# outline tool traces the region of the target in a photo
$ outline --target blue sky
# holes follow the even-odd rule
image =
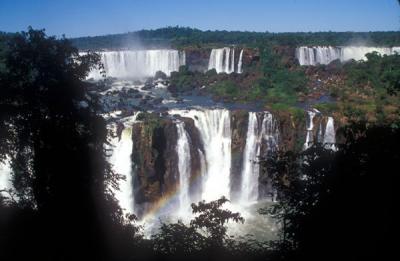
[[[37,29],[45,28],[48,34],[59,36],[64,33],[67,37],[121,33],[143,29],[151,29],[174,25],[195,27],[204,30],[237,30],[283,32],[310,31],[383,31],[400,29],[400,6],[396,0],[192,0],[64,0],[0,0],[0,31],[14,32],[24,30],[30,25]]]

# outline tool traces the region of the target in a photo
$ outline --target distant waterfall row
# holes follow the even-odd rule
[[[342,47],[324,46],[320,46],[308,47],[304,46],[296,48],[296,57],[301,65],[307,65],[328,64],[335,60],[339,60],[343,62],[353,59],[358,61],[359,60],[366,60],[365,54],[373,52],[377,52],[383,55],[392,55],[396,53],[400,53],[400,47],[369,47],[347,46]]]
[[[243,49],[241,50],[238,58],[237,59],[237,63],[235,63],[236,59],[235,54],[235,50],[234,48],[224,47],[225,48],[213,49],[212,49],[209,60],[208,69],[209,70],[215,69],[217,73],[225,73],[229,74],[234,72],[241,73],[242,73],[242,67]]]
[[[324,129],[321,121],[320,120],[317,135],[315,135],[315,131],[314,120],[316,115],[321,113],[315,110],[311,110],[307,112],[308,115],[306,125],[306,140],[303,147],[305,150],[312,146],[315,142],[323,144],[325,148],[329,149],[336,150],[336,133],[334,125],[334,121],[333,117],[327,117],[325,127]]]
[[[157,71],[162,71],[168,76],[174,71],[178,71],[180,66],[185,65],[185,52],[181,52],[177,50],[166,50],[147,50],[125,51],[112,51],[100,52],[102,64],[103,63],[105,72],[107,77],[124,78],[145,78],[154,76]],[[100,70],[92,70],[87,78],[101,79],[101,75]]]

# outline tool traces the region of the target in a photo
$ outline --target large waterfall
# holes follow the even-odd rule
[[[296,48],[296,57],[299,61],[300,65],[307,65],[328,64],[335,60],[339,60],[343,62],[353,59],[358,61],[359,60],[366,60],[365,54],[373,52],[377,52],[383,55],[392,55],[396,53],[400,53],[400,47],[376,47],[354,46],[332,47],[334,46],[319,46],[309,47],[304,46]]]
[[[111,153],[109,156],[109,161],[113,169],[116,173],[125,177],[125,179],[119,181],[119,190],[115,190],[115,195],[124,213],[134,213],[134,208],[135,204],[134,199],[133,180],[133,176],[131,156],[133,147],[132,132],[132,124],[136,122],[136,119],[140,112],[136,112],[130,117],[125,118],[120,121],[123,129],[118,137],[118,128],[116,124],[111,124],[110,128],[113,135],[110,139],[110,146],[107,147]]]
[[[125,180],[120,181],[119,186],[119,190],[115,192],[117,198],[119,202],[121,207],[125,213],[134,213],[133,187],[132,184],[132,165],[131,161],[132,145],[132,131],[131,127],[127,127],[122,131],[120,139],[114,137],[112,145],[114,146],[114,150],[111,159],[111,163],[115,172],[121,175],[125,175]]]
[[[208,70],[215,69],[217,73],[225,73],[229,74],[235,72],[235,50],[234,48],[224,47],[225,48],[213,49],[211,51],[209,60],[208,69]],[[241,74],[242,70],[242,64],[243,50],[241,50],[240,54],[238,59],[236,72]]]
[[[187,216],[190,211],[190,207],[191,201],[189,188],[190,186],[190,175],[191,171],[190,158],[190,147],[188,135],[185,129],[185,126],[183,122],[179,122],[176,124],[178,137],[176,148],[176,152],[178,156],[179,185],[179,216]]]
[[[248,123],[248,128],[246,138],[246,143],[243,158],[241,194],[240,200],[242,204],[246,204],[256,202],[259,197],[259,182],[260,166],[258,163],[259,157],[266,155],[261,155],[261,148],[264,142],[267,147],[266,150],[274,150],[277,144],[277,139],[278,133],[273,120],[272,114],[265,112],[258,116],[256,112],[249,112]]]
[[[161,71],[169,76],[171,72],[178,71],[180,66],[185,65],[185,52],[181,52],[177,50],[160,49],[162,50],[147,50],[125,51],[112,51],[100,52],[101,60],[104,66],[104,70],[107,77],[126,78],[145,78],[154,76],[157,71]],[[88,76],[88,78],[99,79],[102,77],[99,70],[92,70]]]
[[[203,182],[202,199],[209,200],[214,200],[222,196],[229,197],[230,195],[230,179],[231,157],[231,137],[230,114],[229,110],[223,109],[215,109],[171,111],[170,114],[178,114],[184,117],[188,117],[193,119],[195,125],[199,132],[202,141],[204,145],[206,169],[202,169]]]

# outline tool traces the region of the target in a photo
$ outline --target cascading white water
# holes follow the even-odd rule
[[[332,47],[334,46],[319,46],[309,47],[303,46],[296,48],[296,56],[299,61],[300,65],[307,65],[328,64],[333,61],[338,59],[342,62],[344,62],[352,59],[357,60],[366,60],[365,54],[376,51],[382,55],[392,55],[395,53],[400,53],[400,47],[376,47],[354,46]]]
[[[242,49],[239,56],[238,66],[238,70],[237,71],[239,74],[242,73],[242,65],[243,53],[243,49]]]
[[[336,148],[335,144],[336,142],[336,138],[334,124],[334,120],[332,117],[328,117],[328,119],[326,125],[324,137],[323,142],[325,147],[330,149],[335,150]]]
[[[190,185],[191,165],[190,148],[188,135],[186,131],[184,122],[178,122],[176,123],[178,138],[176,148],[176,152],[178,156],[179,185],[179,216],[183,217],[187,217],[190,213],[190,208],[191,200],[189,190]]]
[[[178,71],[180,66],[185,65],[185,53],[177,50],[147,50],[125,51],[112,51],[100,52],[101,62],[103,63],[105,72],[107,77],[126,78],[145,78],[154,76],[157,71],[161,71],[169,76],[174,71]],[[93,70],[89,73],[88,78],[99,79],[102,77],[99,70]]]
[[[116,198],[119,202],[121,208],[123,209],[124,213],[134,213],[133,189],[132,182],[132,165],[131,161],[132,145],[133,145],[132,138],[132,127],[127,127],[122,131],[120,139],[114,138],[111,143],[114,148],[110,161],[112,165],[113,170],[117,173],[125,176],[125,180],[121,180],[119,183],[119,190],[115,191]]]
[[[10,161],[8,157],[6,157],[6,159],[2,162],[0,162],[0,191],[12,189],[12,184],[11,179],[12,169],[10,165]],[[7,196],[7,194],[0,192],[0,194],[3,194],[3,196]]]
[[[120,207],[122,208],[124,213],[129,213],[133,214],[135,209],[133,185],[133,181],[132,164],[131,157],[133,145],[132,136],[132,126],[140,112],[136,112],[135,114],[129,117],[125,118],[120,121],[124,124],[124,129],[122,130],[121,137],[112,137],[110,141],[111,145],[110,147],[111,153],[109,160],[113,170],[118,174],[125,176],[125,180],[119,180],[119,190],[115,191],[116,198],[119,202]],[[114,133],[116,132],[116,127],[117,126],[113,125]]]
[[[246,138],[246,143],[243,156],[242,178],[241,189],[241,202],[255,202],[258,198],[258,188],[259,166],[260,165],[255,163],[260,155],[260,151],[262,135],[261,135],[258,122],[257,115],[255,112],[249,112],[248,127]]]
[[[229,197],[230,195],[230,179],[231,157],[231,137],[230,114],[229,110],[223,109],[214,109],[200,110],[195,109],[191,110],[173,110],[169,112],[172,115],[176,114],[185,117],[193,118],[195,125],[199,132],[204,148],[205,167],[202,171],[203,182],[202,193],[202,199],[209,201],[210,200],[216,200],[222,196]]]
[[[307,131],[306,137],[306,141],[303,147],[304,150],[308,149],[312,144],[311,144],[313,141],[313,131],[314,125],[313,120],[316,114],[314,111],[308,111]]]
[[[235,72],[235,50],[234,48],[224,47],[225,48],[213,49],[211,50],[208,67],[208,70],[215,69],[217,73],[225,73],[229,74]],[[243,50],[242,50],[238,63],[238,67],[237,73],[241,73]],[[240,63],[240,68],[239,66]]]
[[[276,149],[278,136],[278,132],[273,121],[272,114],[265,112],[258,117],[256,112],[249,112],[248,127],[246,138],[246,143],[243,156],[242,178],[241,189],[241,196],[240,200],[242,204],[247,204],[257,202],[259,195],[259,181],[260,167],[257,162],[261,154],[261,148],[263,143],[265,143],[267,147],[267,151],[273,151]]]
[[[333,60],[340,59],[341,57],[341,52],[339,48],[329,46],[325,47],[326,46],[318,46],[314,47],[300,47],[296,49],[296,56],[299,61],[300,65],[310,65],[323,64],[327,64],[333,61]]]

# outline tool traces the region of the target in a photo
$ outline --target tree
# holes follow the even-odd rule
[[[275,186],[280,190],[279,203],[268,211],[284,224],[280,246],[286,257],[293,260],[337,260],[341,259],[362,260],[373,258],[377,260],[385,259],[395,252],[395,242],[391,240],[396,237],[395,231],[398,226],[393,207],[395,203],[396,187],[396,173],[392,170],[397,168],[400,157],[396,144],[400,143],[400,133],[398,129],[387,126],[368,126],[361,123],[349,127],[344,130],[346,141],[336,153],[326,150],[321,146],[315,146],[299,154],[287,155],[275,158],[278,166],[273,166],[273,161],[269,161],[269,174],[273,176]]]
[[[222,205],[230,201],[224,197],[221,197],[220,199],[206,203],[205,201],[201,201],[197,204],[192,204],[191,206],[194,214],[199,214],[189,223],[196,228],[205,229],[213,245],[219,247],[223,245],[227,230],[225,224],[231,220],[235,222],[244,222],[244,218],[238,213],[233,213],[232,211],[225,209],[221,209]]]
[[[13,170],[13,184],[19,198],[20,218],[5,220],[0,226],[7,241],[1,243],[2,255],[12,254],[14,259],[30,253],[21,249],[36,249],[37,257],[48,259],[73,259],[77,256],[105,256],[107,251],[106,242],[106,227],[116,228],[121,222],[121,212],[110,190],[112,186],[116,187],[117,175],[111,171],[105,157],[104,145],[107,134],[104,120],[96,114],[96,102],[87,91],[88,84],[84,80],[91,68],[98,66],[99,56],[92,53],[81,56],[66,38],[58,39],[46,36],[44,30],[34,30],[30,27],[27,32],[18,33],[11,38],[4,61],[5,71],[0,74],[0,128],[2,135],[0,143],[0,155],[7,155],[11,158]],[[23,213],[29,213],[36,217],[25,221]],[[29,244],[24,243],[23,237],[36,239]],[[11,252],[17,247],[23,251]],[[15,230],[9,230],[6,226],[15,227]]]

